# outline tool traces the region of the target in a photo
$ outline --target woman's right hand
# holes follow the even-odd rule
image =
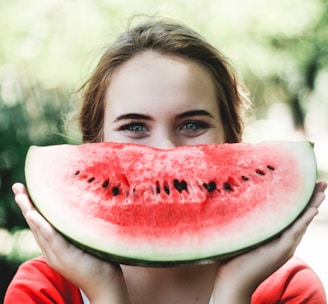
[[[327,183],[323,181],[319,181],[316,185],[313,195],[307,207],[304,211],[294,222],[294,223],[285,230],[277,237],[249,251],[224,262],[220,265],[214,291],[214,299],[219,303],[225,302],[242,304],[243,303],[250,303],[251,297],[257,286],[289,260],[293,255],[308,227],[318,212],[318,209],[325,198],[325,191],[327,187]]]
[[[30,200],[24,185],[19,183],[15,183],[12,188],[15,195],[15,200],[22,212],[49,266],[56,270],[67,279],[80,288],[86,295],[91,303],[115,303],[119,304],[124,303],[128,303],[128,296],[126,287],[121,269],[118,265],[105,262],[83,251],[66,241],[38,212],[34,207]]]

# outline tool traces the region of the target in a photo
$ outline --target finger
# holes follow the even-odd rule
[[[65,238],[56,231],[52,225],[35,210],[32,210],[27,213],[26,217],[29,224],[35,234],[40,242],[40,246],[43,246],[43,250],[46,252],[53,252],[56,256],[56,252],[63,253],[61,252],[66,252],[70,249],[71,245]]]
[[[42,252],[44,252],[44,243],[46,243],[45,239],[43,235],[44,233],[41,226],[46,225],[46,223],[42,223],[42,219],[39,219],[39,215],[41,217],[36,211],[30,210],[32,211],[27,212],[26,217],[25,217],[28,224]]]
[[[315,191],[320,192],[324,192],[327,188],[327,182],[320,180],[322,181],[318,181],[316,184]]]
[[[26,214],[26,221],[27,219],[28,223],[31,223],[36,231],[43,231],[43,234],[47,235],[51,235],[53,229],[49,223],[41,216],[39,212],[34,209],[30,209]]]
[[[30,211],[35,209],[28,196],[26,196],[28,195],[23,193],[19,193],[15,195],[15,200],[17,204],[21,210],[23,214],[24,217],[26,217],[26,214]]]
[[[27,192],[25,186],[21,183],[15,183],[14,185],[13,183],[12,190],[15,195],[20,194],[27,194]]]
[[[33,232],[40,242],[40,245],[46,245],[45,248],[52,247],[50,248],[56,249],[63,250],[62,246],[63,242],[62,243],[62,238],[50,224],[35,210],[32,210],[27,213],[26,217],[27,221],[31,228]]]
[[[57,260],[58,252],[66,252],[69,247],[69,243],[60,235],[57,232],[41,215],[34,207],[31,201],[28,196],[26,189],[24,185],[20,183],[15,183],[12,188],[15,195],[15,199],[22,212],[25,219],[33,234],[35,239],[39,246],[43,254],[48,261],[52,261],[52,263]]]
[[[26,215],[26,219],[29,226],[42,252],[46,259],[50,264],[54,265],[58,258],[58,251],[61,255],[63,252],[67,252],[67,243],[61,235],[59,235],[53,227],[35,210],[30,210]]]
[[[22,183],[16,183],[12,185],[12,190],[15,195],[15,200],[22,212],[25,218],[26,213],[30,210],[31,210],[35,209],[32,203],[29,198],[27,191],[25,187]]]
[[[316,192],[314,193],[308,206],[307,209],[312,208],[316,208],[317,210],[325,199],[325,195],[324,192],[320,191],[321,192]]]

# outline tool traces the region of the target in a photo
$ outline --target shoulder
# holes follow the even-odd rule
[[[326,304],[326,299],[325,292],[322,284],[320,280],[313,270],[308,265],[298,258],[293,257],[284,265],[261,284],[254,293],[252,299],[252,304],[273,303],[281,303],[296,304],[300,303],[317,304]]]
[[[64,303],[83,303],[79,289],[53,269],[49,267],[43,257],[39,257],[25,262],[19,267],[6,292],[4,303],[6,304],[17,303]]]

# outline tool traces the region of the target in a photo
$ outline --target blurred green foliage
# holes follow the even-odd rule
[[[316,88],[316,81],[320,74],[328,70],[328,1],[322,1],[323,4],[322,9],[309,25],[300,32],[290,36],[282,35],[276,35],[270,38],[268,46],[282,53],[287,60],[285,69],[281,71],[282,73],[273,76],[269,81],[273,81],[277,90],[283,90],[285,94],[285,101],[289,104],[292,111],[295,127],[304,129],[304,123],[307,112],[307,98]],[[328,115],[328,108],[326,104],[326,112]],[[263,85],[268,83],[264,80]]]
[[[236,69],[250,89],[254,105],[253,120],[263,119],[269,116],[271,106],[277,103],[283,103],[289,108],[295,128],[311,136],[313,132],[311,124],[315,121],[317,126],[316,135],[328,134],[328,97],[326,88],[328,63],[328,0],[305,1],[301,0],[273,0],[269,1],[253,0],[156,1],[146,0],[134,1],[130,0],[118,1],[93,0],[74,1],[54,0],[50,1],[26,0],[0,1],[0,34],[1,38],[0,53],[0,227],[13,233],[27,227],[13,200],[11,185],[17,181],[24,182],[24,163],[27,150],[30,145],[48,145],[79,141],[79,136],[65,129],[65,116],[73,109],[72,93],[92,67],[102,47],[126,26],[129,17],[133,14],[159,15],[177,19],[193,27],[212,42],[235,63]],[[0,289],[0,299],[17,265],[24,257],[12,254],[0,255],[0,273],[4,274]]]
[[[26,153],[30,145],[47,145],[64,143],[66,139],[62,136],[64,133],[64,124],[61,118],[64,113],[68,111],[68,105],[65,106],[65,93],[55,89],[43,89],[39,87],[17,88],[20,92],[19,96],[14,96],[15,100],[6,103],[1,97],[0,100],[0,136],[1,140],[0,145],[0,182],[1,198],[0,209],[0,228],[5,227],[10,230],[26,227],[21,215],[18,211],[16,204],[13,203],[13,196],[10,190],[13,183],[17,181],[24,182],[24,165]]]
[[[7,100],[0,99],[0,208],[0,229],[6,229],[11,233],[7,235],[12,236],[10,240],[1,239],[0,246],[5,247],[7,243],[11,248],[9,252],[0,251],[0,270],[1,274],[0,291],[0,297],[1,299],[7,285],[20,262],[30,257],[27,253],[22,257],[22,250],[14,244],[14,239],[18,239],[19,231],[23,231],[27,226],[17,206],[14,202],[11,187],[14,182],[24,182],[24,164],[27,151],[30,145],[47,145],[58,144],[67,142],[64,129],[65,125],[61,117],[68,112],[69,104],[64,102],[67,98],[67,93],[56,89],[45,89],[39,86],[22,87],[15,80],[15,93],[20,92],[10,97],[6,96]],[[3,93],[7,84],[0,83],[1,92]],[[26,241],[24,246],[30,246]],[[1,256],[5,252],[6,256]]]

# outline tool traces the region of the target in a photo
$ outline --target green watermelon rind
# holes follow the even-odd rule
[[[258,239],[256,240],[248,246],[218,254],[206,254],[200,250],[198,253],[193,252],[191,255],[184,254],[183,257],[172,254],[165,256],[154,256],[148,255],[137,256],[129,255],[126,251],[122,251],[122,254],[117,254],[109,253],[104,250],[96,249],[91,243],[78,241],[77,238],[69,236],[57,225],[51,221],[55,229],[76,246],[102,259],[113,262],[130,265],[157,267],[168,267],[189,264],[201,264],[213,262],[218,260],[227,259],[252,249],[274,238],[287,228],[304,209],[311,196],[315,186],[316,174],[316,167],[315,158],[312,145],[307,142],[302,144],[302,153],[306,153],[302,156],[309,164],[309,172],[306,185],[303,190],[303,194],[304,208],[299,210],[299,214],[295,215],[277,231],[264,239]],[[48,219],[48,215],[40,209],[36,203],[38,200],[31,192],[31,198],[35,206],[46,219]],[[33,153],[28,153],[26,164],[26,170],[27,176],[29,169],[29,156]],[[33,181],[27,178],[27,188],[33,188]],[[32,152],[33,147],[31,149]]]
[[[105,261],[118,264],[134,266],[145,267],[156,267],[161,268],[180,267],[190,265],[201,265],[213,263],[230,259],[237,256],[252,250],[264,244],[269,242],[277,237],[295,222],[293,222],[285,228],[269,238],[248,247],[238,250],[223,254],[205,257],[186,259],[166,259],[161,260],[151,259],[143,259],[133,256],[129,256],[117,255],[102,251],[90,247],[69,237],[62,232],[57,230],[61,235],[78,248],[87,252]]]

